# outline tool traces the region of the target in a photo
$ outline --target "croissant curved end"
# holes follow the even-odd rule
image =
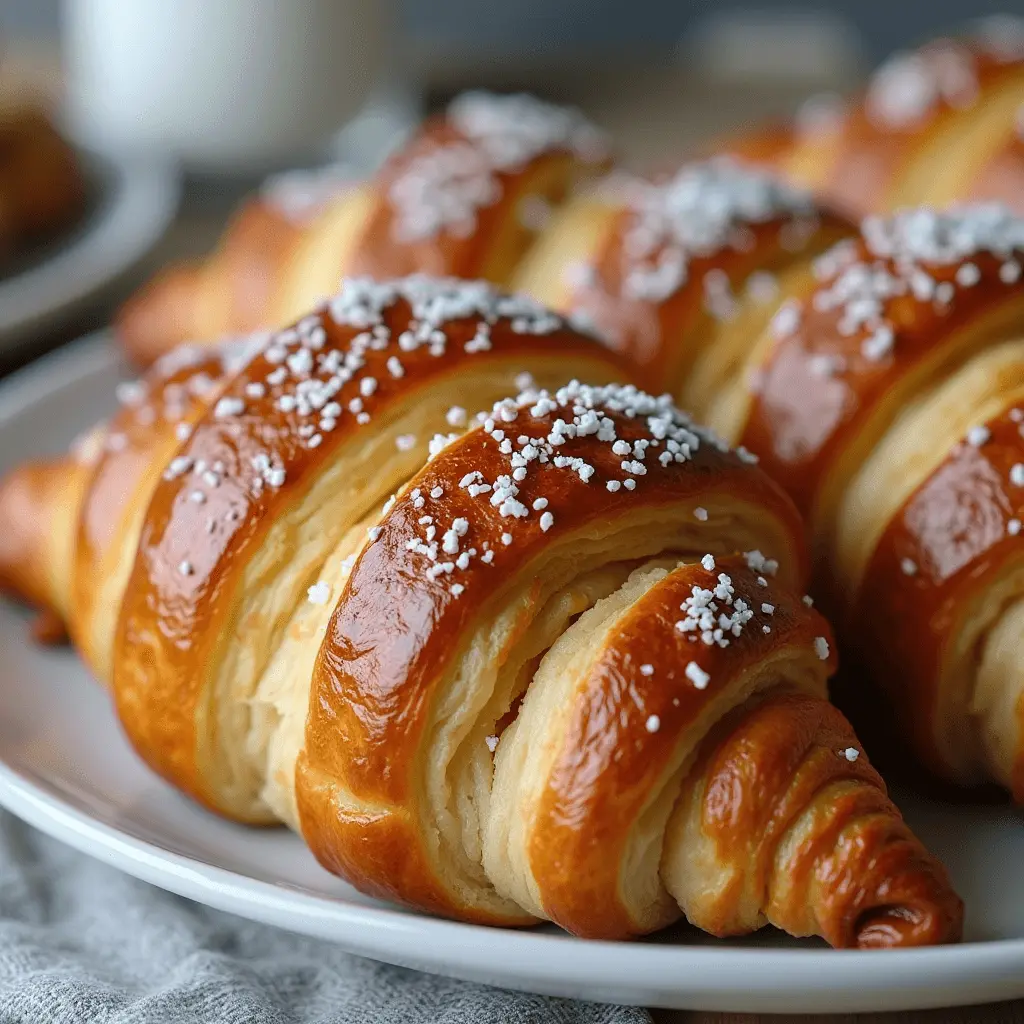
[[[39,559],[44,540],[44,525],[40,514],[45,502],[45,491],[48,481],[48,465],[40,462],[23,465],[0,478],[0,590],[35,604],[45,603],[45,592],[40,580]]]
[[[859,910],[849,923],[847,936],[834,936],[834,945],[865,949],[907,947],[955,943],[961,940],[963,928],[963,903],[954,890],[943,866],[927,852],[899,816],[866,831],[861,860],[864,864],[867,877],[858,905]]]
[[[963,913],[962,905],[958,901],[955,906],[939,907],[933,903],[916,907],[900,906],[881,906],[865,912],[857,922],[854,944],[861,949],[875,949],[957,943],[962,937]]]
[[[852,916],[846,936],[834,936],[834,945],[867,949],[924,946],[960,942],[963,929],[963,904],[952,887],[945,870],[909,831],[901,818],[894,818],[882,827],[869,831],[865,845],[868,879],[874,866],[877,883],[864,885],[859,903],[859,912]],[[874,850],[871,844],[872,832],[879,837],[879,849]]]

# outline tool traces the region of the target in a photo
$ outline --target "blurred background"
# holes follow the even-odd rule
[[[525,88],[581,103],[625,130],[627,148],[640,160],[667,154],[707,130],[730,129],[743,120],[790,107],[796,97],[819,88],[843,88],[889,53],[970,19],[997,13],[1024,13],[1024,0],[820,0],[808,4],[706,0],[415,0],[0,0],[0,39],[7,57],[39,68],[56,59],[63,35],[65,64],[76,71],[71,106],[81,132],[102,133],[97,107],[119,101],[124,119],[162,100],[164,123],[142,132],[156,147],[170,135],[168,96],[146,96],[167,90],[174,76],[160,62],[206,77],[205,89],[231,91],[224,76],[240,69],[227,66],[212,74],[210,52],[229,66],[229,50],[243,40],[254,61],[284,61],[331,80],[321,119],[350,114],[349,100],[372,80],[378,105],[387,91],[393,117],[407,116],[463,87]],[[250,128],[249,149],[235,148],[237,166],[282,163],[269,136],[263,147]],[[217,154],[197,141],[178,144],[199,163],[217,164]],[[347,64],[355,83],[324,75],[324,63]],[[734,87],[740,87],[746,103],[738,108],[730,100]],[[101,98],[94,79],[103,78],[110,96]],[[192,107],[198,136],[203,112]],[[267,116],[267,136],[279,130]],[[275,27],[260,40],[259,25]]]
[[[526,89],[557,101],[575,103],[613,135],[627,163],[642,166],[673,160],[703,138],[791,112],[809,95],[849,89],[887,54],[973,19],[995,14],[1024,14],[1024,0],[820,0],[804,4],[715,0],[508,0],[500,4],[469,0],[0,0],[0,96],[30,92],[53,110],[59,130],[87,153],[171,169],[184,186],[179,207],[160,244],[123,280],[120,293],[166,260],[209,250],[234,204],[268,172],[338,160],[356,176],[372,169],[418,118],[463,88]],[[75,329],[103,321],[115,301],[110,298]]]

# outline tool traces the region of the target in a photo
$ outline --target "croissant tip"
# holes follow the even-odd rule
[[[44,535],[48,528],[51,499],[50,491],[57,478],[53,475],[58,460],[29,462],[0,477],[0,592],[41,608],[50,607],[45,566],[46,559]],[[47,637],[55,633],[51,621],[42,631]]]
[[[58,646],[67,642],[69,638],[66,625],[57,613],[49,609],[44,609],[37,614],[30,627],[31,635],[34,641],[43,646]]]
[[[962,940],[963,924],[963,903],[950,889],[916,905],[910,903],[882,905],[870,909],[861,914],[855,923],[853,946],[861,950],[900,948],[953,944]]]
[[[25,557],[25,546],[26,520],[32,521],[29,512],[32,505],[29,483],[29,468],[22,466],[0,477],[0,590],[15,593],[19,591],[16,571]]]

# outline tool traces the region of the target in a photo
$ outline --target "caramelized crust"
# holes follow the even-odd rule
[[[616,536],[615,562],[659,554],[668,522],[676,535],[684,534],[680,522],[702,527],[693,510],[705,502],[710,523],[716,501],[727,501],[726,525],[699,530],[708,535],[703,547],[723,549],[719,531],[761,515],[766,536],[774,530],[776,550],[797,545],[800,527],[789,506],[761,474],[705,442],[683,463],[652,464],[633,489],[608,490],[604,481],[622,479],[622,457],[593,435],[558,446],[559,457],[583,460],[596,471],[587,484],[573,471],[543,464],[536,483],[521,484],[516,499],[528,508],[545,498],[544,513],[511,520],[462,483],[479,472],[486,481],[499,478],[510,464],[493,435],[480,427],[433,459],[409,484],[405,496],[383,518],[352,571],[319,657],[298,776],[299,805],[304,837],[321,861],[367,892],[390,896],[437,912],[494,920],[493,912],[467,905],[456,893],[438,894],[435,867],[416,866],[414,851],[425,845],[415,810],[432,706],[442,699],[437,690],[458,644],[483,608],[495,608],[512,579],[541,579],[559,567],[555,552],[574,536],[582,559],[588,537]],[[425,573],[424,556],[411,545],[421,536],[424,513],[439,525],[464,521],[477,554],[455,577]],[[544,438],[567,411],[558,407],[540,416],[521,410],[507,433]],[[618,438],[630,445],[650,434],[611,412]],[[647,535],[639,528],[620,539],[638,508],[651,521]],[[789,561],[789,580],[798,582],[805,568]],[[545,529],[545,514],[558,526]]]
[[[854,733],[837,708],[807,693],[777,691],[725,721],[690,779],[705,773],[700,821],[724,863],[730,864],[734,875],[751,874],[748,885],[764,886],[768,893],[764,914],[769,922],[795,934],[818,933],[836,948],[879,948],[947,943],[960,940],[963,910],[941,865],[924,850],[886,794],[885,786],[858,746]],[[703,927],[715,934],[732,934],[736,927],[725,900],[715,902]]]
[[[963,911],[943,871],[907,830],[841,714],[826,703],[825,680],[834,663],[828,627],[817,613],[759,573],[774,569],[764,558],[702,560],[702,564],[648,561],[568,628],[538,660],[527,660],[516,688],[489,696],[453,689],[463,675],[452,660],[496,657],[515,666],[522,619],[510,624],[503,609],[550,607],[548,582],[560,572],[556,531],[570,530],[582,579],[591,564],[584,543],[596,530],[595,510],[552,498],[556,524],[548,532],[520,523],[508,545],[480,519],[480,502],[455,483],[464,470],[488,464],[485,431],[451,445],[413,481],[380,523],[356,563],[321,650],[297,781],[303,834],[322,863],[368,893],[462,919],[509,924],[545,917],[584,937],[621,938],[656,930],[685,911],[694,923],[717,934],[745,933],[769,921],[796,934],[821,934],[834,944],[865,947],[956,941]],[[472,522],[465,536],[474,556],[493,549],[492,562],[475,557],[456,575],[423,573],[423,556],[409,544],[422,534],[423,511],[435,523]],[[463,832],[464,851],[443,837],[450,826],[430,790],[443,780],[464,831],[478,814],[482,848]],[[716,595],[731,618],[722,640],[701,639],[697,620],[683,621]],[[482,750],[485,735],[488,754],[481,754],[489,797],[478,791],[473,811],[458,766]],[[436,765],[454,707],[484,719],[453,726],[460,739],[443,771]],[[658,549],[633,529],[605,558],[644,558]],[[620,493],[599,515],[605,531],[635,500]],[[590,445],[576,450],[602,473],[613,471]],[[530,436],[551,426],[521,415],[514,425]],[[475,849],[485,870],[454,867]],[[697,794],[699,838],[692,835],[691,794]],[[713,510],[701,538],[717,545]],[[545,616],[537,614],[530,629],[540,632]],[[536,487],[554,495],[544,474]],[[443,492],[417,508],[418,496]],[[486,688],[490,665],[475,681]],[[488,650],[482,636],[501,634]]]
[[[756,388],[742,435],[743,443],[759,455],[767,472],[780,480],[818,529],[828,529],[842,483],[880,438],[908,400],[927,388],[986,341],[993,340],[1024,312],[1020,291],[1012,279],[1021,251],[1000,253],[980,250],[961,260],[906,259],[904,254],[881,252],[864,240],[837,248],[818,265],[819,282],[809,294],[782,307],[769,327],[772,337],[769,356],[756,374]],[[931,213],[907,213],[905,223],[919,222],[927,235]]]
[[[659,789],[682,787],[666,826],[659,867],[662,880],[692,923],[716,935],[742,934],[767,921],[794,934],[820,934],[834,945],[867,947],[956,941],[963,912],[943,870],[909,832],[842,715],[824,699],[823,679],[833,661],[827,624],[817,613],[739,562],[719,560],[711,571],[699,565],[682,565],[649,591],[619,619],[589,673],[531,826],[530,858],[547,914],[574,933],[609,938],[644,930],[622,894],[635,863],[628,851],[657,813]],[[694,587],[715,588],[724,572],[737,593],[754,597],[752,618],[726,647],[698,644],[675,623]],[[692,759],[692,736],[705,736]],[[705,843],[709,856],[702,858],[697,847]]]
[[[804,688],[825,706],[824,678],[836,667],[830,631],[824,619],[785,588],[765,580],[739,560],[719,560],[710,572],[699,564],[683,564],[637,600],[615,624],[575,696],[575,708],[530,824],[529,858],[534,876],[542,880],[542,901],[550,918],[578,935],[601,937],[633,935],[638,928],[619,892],[631,832],[666,777],[678,779],[681,771],[704,774],[704,766],[680,765],[679,742],[696,731],[702,736],[721,711],[722,692],[739,679],[787,655],[794,646],[812,652],[819,636],[830,652],[817,675],[784,682]],[[745,753],[749,770],[759,776],[754,784],[728,786],[726,764],[708,773],[703,827],[719,847],[719,857],[742,862],[744,872],[757,862],[750,849],[772,824],[762,819],[780,791],[789,787],[806,751],[794,746],[777,765],[760,756],[764,743]],[[751,619],[727,647],[702,644],[676,628],[683,605],[694,587],[715,589],[719,571],[727,572],[738,593],[756,598]],[[829,764],[835,771],[881,783],[864,762],[853,763],[834,755],[857,742],[841,715],[834,712],[846,731],[831,742]],[[716,742],[733,732],[732,721],[713,730],[701,746],[714,750]],[[692,663],[709,681],[699,690],[686,673]],[[652,714],[658,721],[656,732],[647,728]]]
[[[386,438],[402,413],[422,403],[434,416],[430,432],[443,428],[448,395],[473,401],[492,396],[471,389],[495,386],[473,370],[498,375],[504,390],[526,365],[542,376],[588,366],[596,375],[616,373],[609,358],[550,314],[511,299],[506,308],[478,285],[475,304],[464,302],[453,284],[455,318],[443,325],[414,320],[410,301],[421,301],[426,315],[444,308],[444,286],[412,282],[407,293],[354,282],[329,306],[273,340],[227,383],[196,424],[152,494],[122,606],[114,659],[117,706],[128,735],[153,768],[208,805],[246,818],[265,814],[251,790],[257,783],[237,781],[245,795],[219,795],[205,777],[222,774],[213,764],[219,746],[211,688],[230,637],[260,631],[273,640],[285,624],[278,616],[293,605],[292,595],[278,597],[280,610],[262,608],[259,580],[247,577],[255,553],[300,543],[326,556],[342,534],[386,494],[373,490],[348,498],[363,504],[343,506],[314,538],[301,519],[289,527],[285,511],[309,504],[319,514],[345,497],[344,489],[325,491],[348,453],[360,459],[369,423]],[[420,455],[398,448],[393,455],[405,469],[380,470],[380,489],[400,483]],[[492,321],[482,321],[481,302],[496,302]],[[300,576],[290,582],[300,592],[313,581]],[[370,295],[371,306],[362,305],[363,292]],[[496,319],[507,307],[510,319]]]
[[[1024,799],[1024,729],[1024,700],[1012,700],[1001,728],[1011,733],[1014,756],[1007,762],[987,760],[983,731],[986,714],[1004,714],[1005,704],[989,710],[975,683],[985,662],[984,643],[1015,596],[1024,570],[1020,549],[1021,516],[1024,512],[1024,440],[1020,431],[1022,411],[1014,407],[978,427],[975,436],[956,445],[894,515],[877,543],[856,598],[854,636],[873,636],[862,648],[898,709],[901,721],[913,734],[915,745],[932,769],[963,783],[977,783],[990,772],[1011,788],[1017,801]],[[879,628],[882,624],[899,622],[900,629]],[[987,599],[1000,595],[993,607]]]
[[[1021,799],[1024,698],[1015,636],[1024,623],[1024,608],[1017,599],[1024,573],[1016,552],[1020,519],[1011,478],[1024,484],[1024,463],[1018,468],[1018,406],[1024,403],[1020,330],[1024,312],[1019,283],[1024,269],[1024,223],[999,206],[973,206],[937,213],[923,208],[865,221],[861,239],[840,244],[815,263],[815,280],[787,299],[760,340],[752,345],[747,371],[751,390],[735,434],[808,515],[818,554],[818,587],[832,608],[842,613],[845,636],[891,693],[891,704],[914,749],[933,770],[960,784],[995,779]]]
[[[593,199],[583,199],[564,213],[565,228],[556,223],[551,233],[565,235],[545,252],[538,268],[527,268],[519,283],[594,327],[637,368],[645,385],[653,390],[668,390],[699,416],[705,414],[710,391],[730,381],[745,360],[750,338],[770,315],[784,276],[854,230],[839,217],[816,208],[809,195],[784,185],[764,169],[722,158],[686,165],[664,178],[651,181],[621,178],[605,185],[598,209]],[[580,223],[585,215],[595,226]]]
[[[122,406],[108,423],[90,461],[88,480],[77,513],[69,625],[76,645],[98,679],[109,682],[113,671],[111,659],[119,610],[149,501],[170,461],[228,381],[257,349],[259,340],[228,342],[215,349],[180,348],[158,360],[142,382],[122,386]]]
[[[844,720],[827,704],[826,679],[836,664],[826,623],[795,596],[810,568],[797,509],[742,448],[735,451],[662,398],[619,384],[553,386],[577,371],[606,382],[622,372],[615,356],[531,300],[503,295],[480,283],[414,277],[387,283],[351,279],[337,297],[284,332],[162,360],[142,384],[124,389],[119,413],[86,440],[77,458],[20,470],[0,487],[0,535],[23,541],[0,548],[0,579],[47,607],[41,633],[63,618],[97,674],[110,678],[119,716],[133,744],[154,770],[209,807],[243,823],[285,822],[300,830],[320,862],[366,892],[460,919],[505,925],[548,918],[579,934],[610,938],[649,933],[681,915],[715,934],[743,934],[767,923],[843,945],[912,945],[958,938],[960,906],[943,873],[906,829]]]

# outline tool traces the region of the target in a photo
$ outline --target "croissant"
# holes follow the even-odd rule
[[[916,51],[894,54],[875,72],[863,93],[845,105],[845,109],[825,108],[827,115],[802,117],[788,153],[777,159],[780,174],[816,192],[823,200],[855,217],[916,205],[944,206],[959,201],[985,199],[1006,201],[1024,213],[1024,170],[1020,149],[1020,112],[1024,105],[1024,20],[1012,17],[986,18],[962,38],[933,40]]]
[[[809,514],[851,637],[890,694],[907,735],[930,768],[958,784],[994,779],[1024,801],[1018,627],[1021,578],[1018,562],[1024,447],[1019,428],[1024,297],[1019,282],[1024,256],[1024,221],[998,206],[976,206],[947,211],[915,210],[865,222],[862,238],[824,258],[812,293],[794,297],[780,314],[740,433]]]
[[[419,272],[506,283],[522,255],[545,225],[553,205],[562,202],[580,180],[607,167],[609,150],[605,137],[574,110],[551,105],[526,95],[500,96],[471,91],[454,99],[443,114],[428,121],[369,181],[360,184],[330,173],[323,179],[292,175],[276,182],[244,206],[228,228],[216,253],[198,266],[170,267],[129,300],[117,319],[117,333],[132,359],[145,365],[177,344],[286,325],[335,292],[342,277],[367,275],[383,279]]]
[[[18,469],[0,487],[0,580],[59,615],[112,695],[126,733],[151,768],[210,808],[241,822],[285,822],[300,831],[320,862],[364,891],[449,917],[498,925],[549,919],[580,935],[614,938],[650,932],[681,916],[718,935],[745,933],[770,922],[797,935],[820,935],[836,946],[899,946],[956,940],[962,908],[943,870],[910,833],[825,688],[836,659],[827,623],[798,595],[809,566],[796,507],[741,448],[734,451],[662,399],[620,383],[546,385],[578,372],[600,382],[621,376],[615,356],[536,303],[474,283],[411,278],[384,284],[349,279],[338,296],[282,333],[163,360],[72,459]]]
[[[668,391],[699,419],[706,417],[709,402],[746,362],[750,343],[776,311],[779,296],[811,278],[812,259],[856,230],[844,218],[815,202],[809,192],[784,183],[772,170],[725,156],[686,164],[669,175],[651,180],[622,174],[567,204],[521,266],[514,287],[557,309],[570,310],[578,322],[588,322],[631,363],[646,388]]]
[[[960,785],[995,780],[1024,802],[1024,734],[1018,646],[1021,579],[1018,536],[1024,516],[1024,377],[1022,373],[1024,222],[999,205],[975,205],[939,212],[922,208],[865,220],[861,232],[808,263],[807,273],[782,278],[771,321],[745,338],[743,357],[730,377],[700,377],[704,390],[673,383],[723,435],[760,456],[762,467],[789,492],[807,518],[817,554],[819,590],[836,613],[849,650],[858,652],[885,688],[898,721],[920,758],[936,773]],[[674,365],[691,339],[667,330],[657,334],[650,365]],[[611,330],[622,321],[616,293],[606,290],[595,326]],[[602,303],[586,294],[564,308],[593,313]],[[652,318],[677,297],[646,304]],[[636,348],[628,337],[619,337],[622,352]],[[626,278],[634,266],[623,257]],[[697,288],[690,278],[678,290]]]

